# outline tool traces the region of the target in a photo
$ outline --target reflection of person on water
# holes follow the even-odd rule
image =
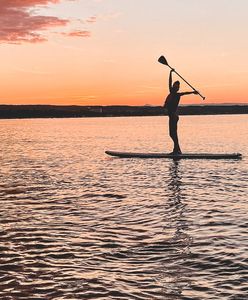
[[[174,143],[173,154],[182,154],[179,144],[177,130],[177,125],[179,118],[177,114],[177,110],[181,96],[192,94],[198,94],[198,92],[197,91],[187,92],[183,92],[179,93],[180,83],[179,81],[175,81],[172,85],[172,73],[174,70],[173,68],[170,72],[169,81],[169,89],[170,93],[167,97],[164,106],[167,109],[169,118],[169,132],[170,136]]]

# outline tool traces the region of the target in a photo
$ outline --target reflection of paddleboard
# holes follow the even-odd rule
[[[125,152],[109,151],[104,152],[109,155],[118,157],[123,158],[160,158],[181,159],[239,159],[243,156],[239,153],[225,154],[221,154],[201,153],[185,153],[178,155],[166,153],[139,153]]]

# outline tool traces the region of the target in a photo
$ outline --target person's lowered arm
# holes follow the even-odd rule
[[[193,94],[197,95],[199,93],[197,91],[193,91],[191,92],[184,92],[180,93],[180,96],[188,95]]]

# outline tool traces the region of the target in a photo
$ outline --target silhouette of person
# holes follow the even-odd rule
[[[169,134],[172,140],[173,140],[174,146],[172,154],[180,154],[182,153],[180,148],[177,131],[177,125],[179,118],[177,113],[177,109],[180,101],[181,96],[192,94],[198,94],[198,92],[197,91],[187,92],[178,92],[180,88],[180,81],[175,81],[172,85],[172,73],[176,70],[172,69],[170,72],[169,79],[169,90],[170,92],[166,99],[166,100],[163,107],[167,109],[169,118]]]

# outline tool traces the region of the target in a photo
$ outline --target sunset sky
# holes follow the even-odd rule
[[[248,103],[248,0],[243,0],[0,0],[0,53],[1,57],[0,80],[0,104],[37,104],[88,105],[162,105],[168,90],[168,79],[169,69],[156,61],[161,54],[165,55],[170,64],[206,97],[205,103]],[[199,96],[193,95],[183,97],[182,103],[203,103]],[[182,90],[191,90],[182,84]]]

